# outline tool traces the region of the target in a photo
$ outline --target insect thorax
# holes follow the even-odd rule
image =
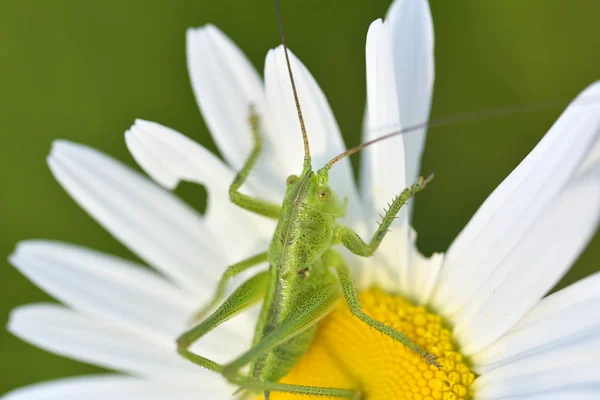
[[[319,267],[318,262],[321,257],[331,246],[334,234],[335,222],[337,215],[330,212],[333,202],[333,209],[337,211],[337,199],[326,184],[321,183],[316,173],[308,172],[289,184],[281,209],[281,215],[269,248],[269,262],[278,272],[278,282],[283,286],[293,288],[297,286],[300,291],[302,287],[313,286],[313,281],[318,281],[314,275],[320,271],[314,270]],[[319,197],[324,193],[328,196],[325,200]]]

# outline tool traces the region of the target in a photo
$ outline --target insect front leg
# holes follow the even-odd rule
[[[370,257],[376,251],[389,229],[397,214],[406,201],[425,188],[428,183],[433,179],[433,174],[426,179],[419,177],[418,181],[409,188],[406,189],[394,199],[382,219],[381,223],[368,244],[363,241],[358,234],[351,229],[342,225],[338,225],[336,235],[345,247],[355,254],[366,257]]]
[[[183,357],[200,366],[219,373],[223,372],[223,366],[213,361],[189,351],[190,346],[203,336],[218,326],[252,305],[263,299],[265,294],[269,277],[267,270],[256,275],[245,282],[237,289],[230,296],[216,311],[200,324],[181,335],[177,340],[177,347],[178,351]]]
[[[341,255],[334,251],[330,250],[323,257],[327,265],[336,269],[343,293],[349,308],[351,314],[375,329],[397,341],[424,358],[429,364],[434,365],[439,368],[440,367],[436,360],[436,356],[426,351],[419,346],[407,336],[382,322],[371,317],[364,312],[360,303],[355,286],[353,282],[350,270],[347,264]]]
[[[267,251],[259,254],[232,265],[228,267],[222,276],[212,300],[204,307],[193,315],[192,322],[200,322],[211,310],[215,308],[225,293],[227,285],[230,279],[236,276],[240,273],[267,260]]]
[[[360,399],[360,393],[354,390],[348,389],[296,385],[273,382],[265,382],[252,378],[244,377],[239,374],[239,370],[247,364],[253,361],[312,326],[329,313],[335,305],[340,296],[339,289],[336,285],[329,284],[313,292],[298,304],[297,311],[288,319],[282,323],[266,336],[262,338],[248,351],[224,367],[221,373],[231,382],[245,389],[264,392],[267,399],[270,392],[275,391],[317,396],[346,398],[351,399]]]
[[[280,215],[280,206],[276,204],[254,197],[240,193],[239,189],[245,181],[255,164],[262,148],[262,139],[260,133],[259,117],[251,104],[250,109],[249,122],[251,126],[254,142],[254,146],[243,167],[237,174],[229,188],[229,193],[230,201],[242,208],[257,214],[271,218],[278,219]]]

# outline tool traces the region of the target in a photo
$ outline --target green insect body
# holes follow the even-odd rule
[[[345,205],[328,185],[329,170],[338,157],[316,172],[312,168],[307,136],[303,128],[305,158],[301,174],[288,177],[286,193],[281,206],[243,194],[239,190],[255,164],[262,146],[259,119],[251,107],[249,122],[254,135],[254,148],[242,169],[236,176],[229,190],[230,199],[235,204],[249,211],[278,220],[272,240],[267,251],[228,267],[220,282],[212,302],[197,314],[195,319],[201,322],[177,340],[179,353],[192,362],[221,374],[229,381],[250,393],[261,391],[267,400],[271,391],[346,398],[360,398],[361,394],[355,390],[282,384],[277,382],[290,372],[307,350],[313,338],[318,321],[327,315],[341,298],[345,299],[352,314],[373,328],[391,337],[422,356],[431,364],[437,365],[434,356],[420,348],[406,336],[363,312],[357,294],[349,268],[344,259],[332,246],[341,244],[355,254],[368,257],[375,252],[403,204],[416,193],[424,189],[429,180],[421,178],[410,188],[406,189],[392,201],[371,241],[367,244],[351,229],[336,221],[344,215]],[[221,365],[191,352],[188,348],[197,340],[220,324],[261,300],[263,304],[251,348],[227,365]],[[230,278],[265,261],[269,264],[268,270],[257,274],[243,283],[219,306]],[[250,367],[248,376],[241,375],[240,370],[249,363]],[[204,318],[216,306],[216,311]]]
[[[322,259],[323,255],[330,247],[334,238],[335,217],[343,215],[343,208],[325,185],[319,183],[319,176],[310,171],[304,173],[298,178],[293,176],[288,179],[288,187],[282,206],[281,215],[268,251],[269,273],[269,286],[255,335],[255,342],[267,335],[291,317],[304,298],[314,295],[316,290],[330,287],[335,289],[335,277],[324,264]],[[256,360],[251,366],[251,375],[262,381],[276,381],[286,375],[306,351],[312,339],[316,324]]]
[[[319,387],[279,383],[280,379],[287,375],[307,351],[315,333],[318,321],[325,317],[343,296],[351,313],[366,324],[397,341],[423,357],[429,363],[439,367],[434,355],[427,352],[402,333],[366,314],[362,309],[349,268],[344,259],[332,246],[341,244],[356,255],[369,257],[376,251],[400,209],[411,196],[424,189],[430,179],[421,178],[411,187],[406,189],[391,202],[370,242],[366,243],[351,229],[337,222],[345,213],[346,199],[343,204],[328,185],[329,170],[339,160],[383,139],[403,133],[399,131],[360,145],[337,156],[316,172],[312,168],[309,143],[287,52],[278,1],[275,0],[284,52],[304,143],[304,162],[301,174],[288,176],[285,197],[280,205],[243,194],[239,191],[258,159],[262,146],[259,117],[250,104],[249,123],[253,134],[254,146],[243,167],[236,175],[229,189],[230,200],[243,209],[278,221],[270,246],[266,251],[228,267],[222,277],[212,301],[195,316],[194,321],[202,321],[177,339],[178,352],[188,360],[220,374],[247,394],[263,392],[265,400],[275,391],[308,395],[360,399],[363,393],[352,389]],[[226,365],[222,365],[190,351],[191,345],[219,325],[261,300],[263,304],[250,349]],[[269,270],[258,273],[243,283],[219,305],[225,294],[229,279],[248,269],[266,262]],[[249,363],[250,367],[247,376],[240,372]]]

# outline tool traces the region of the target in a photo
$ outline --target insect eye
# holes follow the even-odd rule
[[[291,175],[286,179],[286,183],[288,186],[294,183],[298,180],[298,176],[296,175]]]
[[[329,197],[330,193],[329,189],[326,188],[322,188],[318,190],[318,196],[319,200],[324,201],[326,201]]]

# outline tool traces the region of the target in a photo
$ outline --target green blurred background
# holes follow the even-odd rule
[[[157,121],[185,133],[215,151],[215,147],[200,116],[189,85],[184,56],[185,28],[212,22],[237,42],[260,71],[263,67],[265,52],[280,43],[272,0],[189,0],[181,1],[141,0],[86,2],[77,0],[31,1],[4,0],[0,2],[0,104],[2,126],[1,165],[2,176],[0,254],[8,257],[17,241],[29,238],[52,238],[91,247],[128,258],[135,258],[92,220],[57,185],[46,167],[45,157],[54,138],[65,138],[91,145],[133,165],[122,136],[136,117]],[[531,105],[558,101],[564,104],[600,76],[600,36],[597,31],[600,2],[593,0],[543,0],[463,1],[431,0],[436,36],[436,81],[432,118],[508,105]],[[423,253],[445,249],[484,199],[535,145],[562,110],[546,111],[430,130],[422,170],[436,172],[436,183],[419,197],[414,219]],[[328,97],[349,146],[358,144],[365,94],[364,51],[365,34],[371,21],[384,15],[390,0],[281,0],[289,45],[311,70]],[[99,369],[42,352],[2,331],[0,335],[0,393],[17,386],[61,376],[93,372]],[[0,271],[0,319],[3,323],[14,306],[50,299],[4,261]],[[561,285],[571,282],[600,269],[600,234],[593,241]],[[190,201],[201,197],[201,190],[188,184],[177,191]]]

